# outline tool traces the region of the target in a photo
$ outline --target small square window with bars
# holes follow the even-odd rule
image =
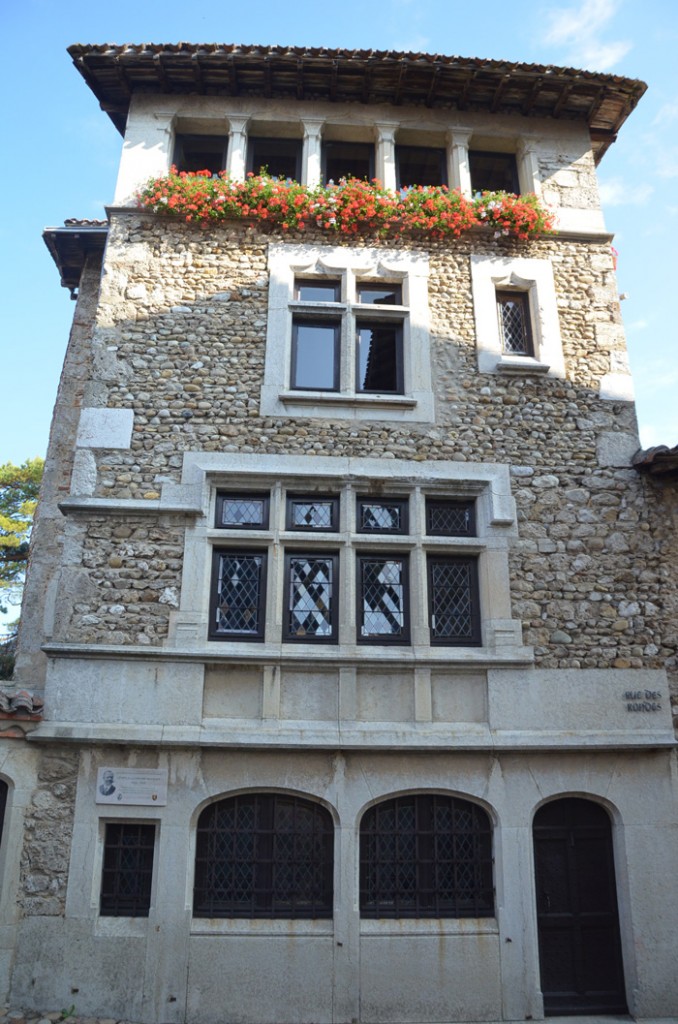
[[[106,823],[100,902],[100,916],[148,917],[150,908],[156,825],[125,822]]]
[[[497,307],[502,350],[504,354],[511,355],[533,356],[534,352],[529,303],[529,297],[526,292],[508,291],[496,291]]]

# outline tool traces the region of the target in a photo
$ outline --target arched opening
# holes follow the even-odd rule
[[[587,799],[569,797],[556,800],[541,807],[535,816],[533,829],[534,839],[537,913],[541,983],[546,1015],[610,1013],[622,1013],[627,1011],[622,959],[610,817],[599,804]]]
[[[293,795],[273,793],[246,793],[212,803],[202,811],[197,823],[194,911],[195,917],[296,918],[327,918],[332,916],[334,827],[330,812],[319,804]]]

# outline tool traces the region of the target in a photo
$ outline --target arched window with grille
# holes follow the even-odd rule
[[[362,819],[360,833],[360,895],[361,915],[368,918],[437,917],[489,917],[494,915],[491,824],[488,814],[478,805],[460,798],[436,794],[410,794],[382,802],[368,809]]]
[[[205,808],[198,818],[194,894],[194,913],[195,917],[298,918],[328,918],[332,916],[334,827],[330,812],[317,803],[291,795],[271,793],[247,793],[218,801]]]

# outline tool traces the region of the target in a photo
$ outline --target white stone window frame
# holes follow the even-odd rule
[[[260,410],[262,416],[317,417],[360,420],[371,419],[419,422],[434,422],[434,400],[432,383],[430,321],[428,294],[429,262],[427,254],[415,251],[273,243],[269,246],[269,302],[264,379],[261,391]],[[341,321],[340,358],[340,382],[338,391],[295,390],[291,386],[293,317],[300,314],[336,315]],[[378,394],[359,392],[356,387],[356,321],[361,318],[391,320],[402,326],[403,393]],[[341,280],[341,303],[300,302],[295,299],[295,280],[328,278]],[[363,283],[400,284],[403,306],[374,306],[357,303],[357,286]]]
[[[508,552],[517,535],[517,519],[507,466],[442,461],[424,464],[407,460],[359,459],[282,455],[229,455],[214,453],[187,453],[184,458],[184,484],[202,490],[205,518],[187,529],[180,609],[171,615],[169,644],[209,655],[210,659],[265,662],[271,658],[294,661],[311,657],[318,663],[340,663],[344,660],[481,664],[530,662],[532,651],[522,646],[520,621],[511,617]],[[282,640],[284,568],[281,550],[303,547],[305,551],[339,551],[341,587],[337,644],[289,642]],[[269,551],[269,567],[265,600],[265,633],[263,642],[208,640],[213,550],[225,545]],[[358,643],[356,631],[356,553],[386,553],[408,553],[410,561],[410,643]],[[477,558],[481,620],[481,644],[477,646],[431,645],[426,570],[427,554],[469,555]],[[214,528],[217,491],[242,489],[271,491],[271,517],[268,531],[231,531]],[[304,493],[341,495],[339,530],[330,534],[286,530],[285,495]],[[376,491],[381,497],[410,495],[410,519],[408,535],[372,535],[357,532],[357,498]],[[430,497],[476,500],[476,535],[472,537],[440,537],[425,534],[425,498]]]
[[[470,258],[478,368],[483,373],[539,374],[557,378],[565,378],[565,366],[558,314],[554,275],[550,261],[536,258],[507,258],[472,254]],[[527,294],[532,333],[533,355],[520,355],[505,353],[503,349],[497,302],[497,291],[513,290]]]

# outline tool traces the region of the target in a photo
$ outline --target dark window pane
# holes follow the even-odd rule
[[[514,154],[477,151],[469,151],[469,162],[472,190],[476,192],[489,191],[504,191],[516,194],[520,191],[518,177],[516,158]]]
[[[7,800],[8,792],[8,785],[4,780],[0,780],[0,843],[2,840],[4,825],[4,820]]]
[[[368,143],[328,142],[323,146],[324,166],[324,181],[338,183],[341,178],[353,177],[361,179],[369,179],[373,178],[374,156],[374,146]]]
[[[195,172],[208,169],[214,176],[226,168],[227,137],[191,134],[177,135],[175,145],[174,162],[179,171]]]
[[[445,150],[425,147],[405,146],[396,146],[396,167],[398,188],[405,188],[416,185],[429,186],[439,186],[447,183],[446,170],[446,157]]]
[[[305,640],[330,640],[334,638],[337,560],[336,556],[324,556],[295,554],[287,556],[287,587],[288,602],[285,612],[287,617],[286,634],[288,639]]]
[[[292,387],[297,389],[326,390],[338,390],[338,355],[339,325],[333,322],[321,322],[295,321],[293,331],[292,376]]]
[[[474,558],[451,557],[441,558],[430,556],[428,563],[431,642],[452,645],[478,645],[480,641],[480,622],[478,602],[477,563]]]
[[[106,824],[100,903],[100,915],[105,916],[119,916],[148,917],[150,905],[155,835],[155,826],[120,822]]]
[[[194,913],[196,917],[299,918],[329,918],[332,913],[333,876],[333,824],[329,811],[316,804],[302,799],[275,794],[247,794],[210,804],[200,815],[197,832],[194,898]]]
[[[337,530],[338,502],[336,497],[318,499],[303,497],[303,498],[288,498],[288,520],[287,524],[289,529],[308,530],[320,530],[333,531]]]
[[[426,531],[428,535],[437,536],[475,536],[475,503],[471,501],[457,501],[431,498],[426,500]]]
[[[497,291],[497,301],[502,348],[503,352],[508,354],[533,355],[529,309],[529,302],[527,294],[523,292],[503,292]]]
[[[369,809],[362,818],[360,833],[360,903],[362,917],[490,917],[494,912],[492,877],[491,827],[488,816],[482,808],[465,800],[439,795],[411,795],[383,802]]]
[[[367,556],[359,556],[359,639],[366,640],[406,642],[408,637],[408,625],[406,617],[406,564],[404,559]]]
[[[236,638],[259,638],[263,636],[263,610],[265,555],[234,552],[216,552],[217,570],[215,589],[216,599],[213,619],[215,635]]]
[[[383,323],[363,324],[358,325],[358,391],[380,393],[402,393],[402,368],[401,347],[402,331],[400,326]]]
[[[340,302],[340,281],[334,280],[309,280],[299,279],[295,281],[295,298],[302,301],[317,302]]]
[[[358,531],[373,533],[407,533],[407,499],[402,499],[381,501],[366,499],[358,499]]]
[[[374,284],[359,284],[357,290],[359,304],[402,305],[402,290],[399,284],[388,285]]]
[[[217,519],[216,524],[217,528],[238,529],[247,529],[266,528],[268,524],[268,515],[269,499],[268,495],[222,495],[217,495]]]
[[[286,179],[299,180],[300,176],[301,150],[301,141],[296,139],[280,139],[257,137],[250,137],[248,145],[248,170],[257,175],[264,172],[273,177],[280,177]]]

